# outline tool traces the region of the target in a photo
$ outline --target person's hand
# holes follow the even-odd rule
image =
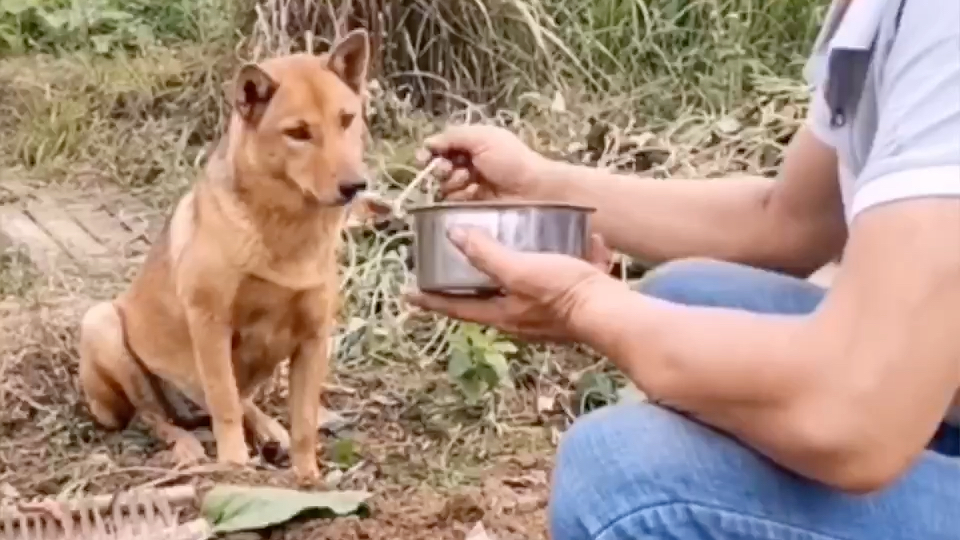
[[[487,125],[468,125],[451,127],[425,140],[424,147],[416,156],[423,166],[434,158],[442,158],[434,173],[440,181],[440,197],[449,200],[532,199],[538,197],[544,177],[543,171],[550,161],[527,146],[515,135],[506,129]]]
[[[430,294],[420,292],[407,297],[409,302],[423,309],[443,314],[456,319],[488,325],[532,341],[577,342],[584,340],[577,333],[574,314],[581,309],[586,301],[597,295],[626,292],[626,285],[610,276],[611,252],[606,248],[598,235],[593,235],[588,260],[560,254],[519,252],[509,249],[496,241],[480,228],[452,229],[450,238],[476,268],[492,277],[503,292],[503,296],[483,299]]]

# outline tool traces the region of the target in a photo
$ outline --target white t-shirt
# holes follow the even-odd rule
[[[960,0],[834,0],[805,71],[814,92],[808,124],[816,136],[837,150],[842,195],[847,222],[851,224],[859,214],[875,206],[910,198],[941,197],[960,199]],[[960,426],[960,406],[948,412],[948,421]]]

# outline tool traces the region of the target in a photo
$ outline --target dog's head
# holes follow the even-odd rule
[[[239,70],[233,90],[234,115],[231,124],[230,138],[234,163],[238,174],[249,173],[251,177],[276,180],[300,190],[308,197],[323,206],[344,206],[366,187],[363,160],[365,137],[363,107],[370,53],[367,32],[355,29],[338,41],[323,55],[296,54],[275,58],[259,64],[246,64]]]

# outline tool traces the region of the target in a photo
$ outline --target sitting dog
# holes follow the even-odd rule
[[[288,450],[295,473],[306,481],[319,477],[316,453],[320,396],[328,370],[329,340],[338,307],[339,283],[337,255],[341,230],[351,201],[366,188],[363,164],[365,130],[363,111],[370,51],[367,33],[358,29],[341,38],[324,55],[295,54],[241,67],[232,90],[233,111],[227,129],[198,182],[179,201],[130,287],[113,301],[99,303],[86,312],[81,323],[79,379],[87,405],[96,421],[106,428],[121,429],[137,414],[185,463],[202,458],[205,450],[193,434],[185,406],[202,409],[212,426],[219,462],[239,464],[248,463],[247,433]],[[290,432],[254,404],[253,395],[282,361],[289,358]]]

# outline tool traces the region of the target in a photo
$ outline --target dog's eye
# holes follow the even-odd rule
[[[305,124],[301,124],[294,127],[285,129],[284,131],[284,135],[292,139],[299,141],[309,141],[311,138],[311,134],[309,129]]]
[[[340,114],[341,125],[344,130],[350,127],[355,119],[356,115],[353,113],[349,113],[345,112]]]

